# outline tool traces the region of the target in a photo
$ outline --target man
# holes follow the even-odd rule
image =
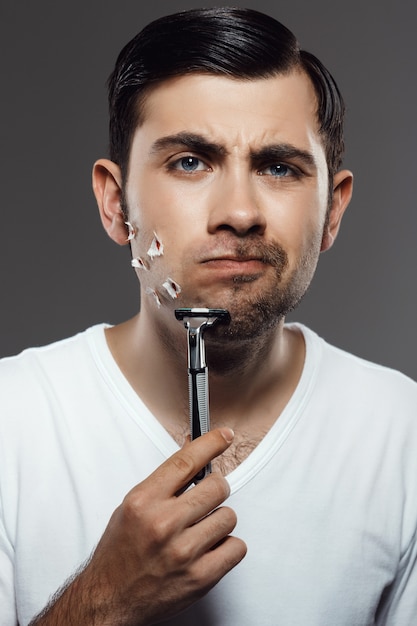
[[[416,385],[406,377],[332,348],[304,326],[283,323],[309,286],[321,251],[331,248],[352,193],[352,173],[341,169],[343,102],[332,78],[315,56],[300,51],[293,35],[279,23],[254,11],[228,8],[187,11],[149,24],[120,54],[110,81],[111,160],[101,159],[94,165],[93,184],[103,225],[114,242],[131,245],[132,263],[140,281],[141,309],[137,316],[116,327],[98,326],[68,340],[6,360],[1,364],[2,414],[0,559],[2,624],[67,625],[205,624],[210,625],[412,625],[417,607],[416,527],[417,523]],[[230,322],[220,322],[206,332],[212,432],[189,441],[186,334],[174,315],[177,307],[225,308],[230,312]],[[213,473],[192,487],[193,477],[211,461]]]

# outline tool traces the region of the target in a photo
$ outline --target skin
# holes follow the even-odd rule
[[[241,540],[230,535],[236,523],[236,516],[230,508],[219,506],[228,496],[230,491],[227,481],[219,474],[213,474],[191,490],[183,492],[200,468],[227,448],[234,436],[230,428],[210,432],[199,440],[185,445],[182,450],[169,459],[144,481],[127,494],[122,503],[114,512],[89,564],[44,613],[32,622],[30,626],[71,626],[78,624],[85,626],[140,626],[156,623],[175,614],[200,598],[243,558],[247,548]]]
[[[115,358],[130,383],[165,427],[180,441],[179,424],[184,437],[187,421],[188,392],[184,378],[186,365],[185,330],[174,317],[174,309],[180,306],[209,306],[229,309],[234,324],[231,338],[219,325],[206,334],[210,374],[212,425],[230,425],[238,435],[243,429],[249,438],[267,430],[285,405],[297,384],[304,358],[303,337],[285,330],[280,312],[260,323],[255,302],[290,289],[295,304],[310,283],[320,252],[328,249],[335,239],[352,190],[352,174],[344,169],[335,175],[333,199],[327,225],[328,197],[328,171],[322,142],[317,127],[315,93],[306,75],[295,71],[288,75],[254,81],[239,81],[212,75],[193,75],[172,79],[157,87],[147,97],[143,121],[133,137],[125,195],[130,220],[138,233],[132,243],[132,256],[145,258],[155,231],[164,243],[164,254],[151,262],[149,271],[136,270],[141,284],[141,312],[135,318],[108,331],[108,342]],[[121,211],[121,177],[119,167],[106,159],[95,163],[93,182],[103,224],[111,239],[122,245],[126,244],[126,228]],[[256,258],[266,245],[284,249],[288,264],[277,277],[277,268]],[[216,146],[216,150],[197,151],[194,143],[171,140],[186,132]],[[168,275],[183,287],[179,298],[173,301],[160,286]],[[160,364],[165,362],[165,394],[158,393]],[[146,292],[147,288],[160,291],[161,307]],[[194,171],[185,171],[183,159],[193,159]],[[247,258],[236,258],[239,245],[247,248]],[[286,157],[277,161],[277,150]],[[292,157],[285,145],[294,147]],[[280,175],[271,175],[277,166]],[[225,359],[225,339],[227,343],[227,363]]]
[[[231,535],[236,522],[234,511],[222,505],[229,495],[228,482],[218,471],[188,491],[183,491],[198,471],[212,459],[214,468],[230,471],[243,459],[236,452],[244,446],[248,454],[274,423],[295,389],[302,370],[305,350],[301,334],[284,328],[285,308],[297,302],[310,282],[320,253],[332,246],[352,192],[352,174],[344,169],[334,176],[334,193],[328,217],[328,173],[323,145],[318,132],[313,88],[305,75],[295,71],[289,75],[254,81],[233,80],[223,77],[197,74],[173,79],[155,87],[146,98],[143,120],[134,135],[124,196],[135,235],[131,243],[133,256],[147,259],[149,270],[137,269],[141,292],[141,312],[136,317],[107,331],[108,344],[123,373],[154,414],[183,448],[128,494],[113,516],[89,564],[35,624],[138,625],[155,623],[182,610],[202,596],[245,557],[246,547],[242,540]],[[203,306],[228,308],[233,324],[208,331],[206,336],[209,359],[212,432],[191,443],[187,441],[188,401],[185,329],[174,317],[174,309],[180,306]],[[119,166],[103,158],[94,165],[93,184],[104,228],[116,243],[126,245],[128,232],[122,210],[122,183]],[[161,286],[168,275],[182,287],[180,298],[173,300]],[[163,255],[150,260],[147,253],[155,231],[164,245]],[[259,323],[259,313],[252,315],[258,300],[274,303]],[[164,367],[164,395],[159,388],[161,363]],[[146,289],[158,291],[161,307]]]

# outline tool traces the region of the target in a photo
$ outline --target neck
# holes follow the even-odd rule
[[[299,334],[286,330],[282,321],[257,337],[240,340],[236,338],[213,336],[206,334],[206,346],[209,375],[211,420],[213,427],[226,424],[233,428],[251,429],[254,418],[268,430],[271,420],[275,420],[291,395],[299,379],[304,358],[304,343]],[[155,416],[170,432],[181,423],[183,431],[188,424],[187,342],[185,329],[178,322],[170,333],[166,326],[160,327],[142,313],[133,319],[107,331],[107,339],[114,358],[131,385]]]

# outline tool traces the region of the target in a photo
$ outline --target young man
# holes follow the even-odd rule
[[[417,385],[404,376],[336,350],[300,324],[284,325],[285,316],[300,300],[313,276],[320,252],[331,247],[352,192],[352,173],[341,169],[343,104],[333,79],[314,56],[300,51],[293,35],[281,24],[254,11],[228,8],[184,12],[152,23],[122,50],[110,81],[111,160],[101,159],[94,165],[93,184],[103,225],[114,242],[131,245],[133,266],[140,282],[141,310],[136,317],[116,327],[97,326],[73,338],[42,349],[31,350],[1,363],[1,451],[0,602],[3,625],[124,625],[165,624],[345,626],[413,625],[417,609],[416,531],[417,527]],[[205,333],[210,379],[211,432],[189,442],[186,332],[174,313],[178,307],[227,308],[231,316]],[[211,461],[214,472],[190,488],[194,476]]]

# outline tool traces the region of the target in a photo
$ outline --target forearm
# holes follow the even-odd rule
[[[93,608],[93,603],[87,598],[88,594],[82,584],[82,572],[75,577],[72,577],[62,588],[55,593],[46,607],[30,622],[29,626],[75,626],[75,624],[82,624],[85,626],[95,626],[100,623],[104,625],[107,622],[98,622],[99,618],[101,618]]]
[[[110,591],[105,592],[101,581],[94,582],[88,571],[82,571],[68,581],[52,598],[46,607],[30,622],[29,626],[77,626],[81,625],[86,626],[145,626],[146,623],[135,617],[134,621],[126,615],[125,611],[118,609]]]

